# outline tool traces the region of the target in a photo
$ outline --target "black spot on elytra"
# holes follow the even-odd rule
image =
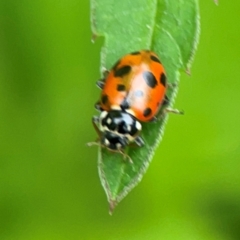
[[[126,109],[130,108],[130,105],[126,98],[124,98],[124,99],[120,105],[121,109],[125,110]]]
[[[131,66],[127,65],[126,65],[124,66],[123,66],[119,68],[114,71],[114,76],[117,77],[122,77],[127,74],[131,71]]]
[[[155,88],[157,84],[157,81],[154,75],[149,71],[145,71],[144,73],[143,71],[143,77],[147,85],[152,88]]]
[[[139,90],[138,90],[134,92],[134,96],[137,97],[142,97],[144,95],[143,91]]]
[[[108,101],[108,96],[106,95],[102,95],[101,100],[101,102],[105,105]]]
[[[125,91],[125,85],[121,84],[118,84],[117,87],[117,91]]]
[[[150,59],[155,62],[161,63],[159,59],[157,59],[159,58],[153,55],[152,56],[151,54]]]
[[[160,79],[160,83],[164,86],[166,86],[166,75],[163,73],[161,73]]]
[[[116,70],[118,65],[120,64],[120,60],[119,60],[113,65],[112,69],[115,71]]]
[[[134,51],[136,52],[132,52],[131,55],[139,55],[141,53],[138,51]]]
[[[151,115],[152,111],[151,108],[146,108],[143,113],[144,117],[149,117],[147,116]]]

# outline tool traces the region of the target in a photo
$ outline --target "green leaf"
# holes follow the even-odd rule
[[[95,36],[105,36],[105,44],[102,50],[101,66],[109,69],[122,56],[130,52],[137,51],[143,49],[150,49],[157,53],[161,60],[165,68],[169,83],[177,84],[179,80],[179,70],[189,71],[190,66],[198,43],[200,25],[199,20],[198,0],[137,0],[133,1],[125,0],[120,1],[110,0],[91,0],[91,12],[92,30]],[[138,148],[130,148],[126,150],[133,161],[133,165],[121,156],[123,155],[116,153],[112,153],[105,149],[99,148],[98,166],[101,183],[106,193],[110,207],[110,213],[114,209],[117,204],[139,183],[147,169],[156,148],[161,140],[167,118],[167,114],[162,114],[160,119],[154,123],[143,123],[143,129],[141,135],[145,143],[144,147]],[[168,88],[168,96],[170,100],[170,107],[173,103],[177,91],[177,87],[172,88]]]

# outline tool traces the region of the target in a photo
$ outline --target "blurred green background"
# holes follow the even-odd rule
[[[190,77],[182,73],[180,87],[175,107],[186,110],[184,116],[170,116],[163,140],[143,180],[116,209],[114,215],[109,217],[107,201],[99,180],[97,170],[97,148],[86,148],[85,143],[96,139],[96,134],[91,124],[91,117],[95,112],[93,105],[100,94],[94,82],[99,78],[100,58],[99,53],[104,39],[98,38],[95,44],[91,43],[90,15],[89,2],[77,0],[0,0],[0,240],[34,240],[119,239],[141,240],[148,239],[179,240],[198,239],[211,240],[240,239],[240,99],[239,65],[240,61],[240,29],[239,25],[240,1],[221,1],[217,8],[212,1],[200,1],[201,19],[201,33],[200,42]]]

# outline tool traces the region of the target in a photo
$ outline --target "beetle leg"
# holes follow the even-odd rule
[[[167,95],[166,96],[165,94],[164,99],[162,103],[162,105],[166,106],[167,105],[169,104],[169,99]]]
[[[103,78],[97,81],[96,84],[100,89],[104,89],[103,88],[105,84],[105,80],[109,73],[109,71],[105,68],[103,67],[101,70],[103,77]]]
[[[102,67],[101,70],[102,73],[104,78],[105,79],[108,75],[110,71],[106,68],[104,67]]]
[[[105,81],[101,79],[97,81],[96,84],[100,89],[103,89],[105,82]]]
[[[180,114],[183,115],[184,113],[185,112],[177,109],[167,108],[165,108],[164,111],[168,113]]]
[[[178,85],[178,83],[167,83],[167,88],[173,89],[177,87]]]
[[[139,136],[137,136],[134,141],[135,144],[140,147],[144,145],[144,143],[143,139]]]
[[[100,104],[99,100],[98,102],[96,102],[94,106],[96,110],[101,111],[103,110],[100,105]]]
[[[159,118],[156,116],[153,117],[153,118],[148,121],[150,122],[156,122]]]

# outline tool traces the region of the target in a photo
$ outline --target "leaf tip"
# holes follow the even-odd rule
[[[109,200],[109,214],[112,215],[115,208],[117,204],[116,200]]]

